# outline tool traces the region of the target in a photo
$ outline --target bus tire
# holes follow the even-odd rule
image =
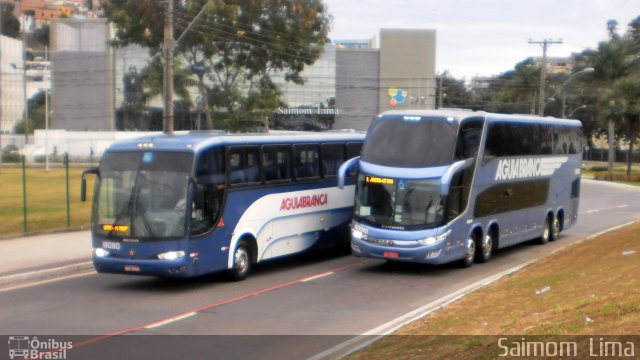
[[[560,231],[561,227],[561,222],[558,216],[554,216],[553,219],[552,223],[550,236],[549,240],[551,241],[555,241],[559,236]]]
[[[542,235],[538,240],[538,243],[541,245],[548,243],[551,237],[552,229],[552,223],[549,219],[551,218],[547,215],[545,218],[543,234]]]
[[[233,267],[228,271],[233,281],[239,281],[243,280],[248,276],[251,271],[252,263],[252,258],[251,249],[248,243],[243,240],[237,246],[234,252],[234,256]]]
[[[483,238],[483,240],[480,245],[479,248],[480,251],[477,251],[476,258],[479,263],[485,263],[489,261],[492,255],[493,250],[494,246],[494,234],[491,229]]]
[[[475,234],[471,234],[467,240],[466,247],[466,251],[465,256],[461,261],[460,265],[464,268],[468,268],[472,266],[475,260],[476,254],[476,238]]]

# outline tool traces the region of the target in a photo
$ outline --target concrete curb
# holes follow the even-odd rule
[[[0,277],[0,288],[4,288],[12,286],[20,285],[31,282],[51,280],[59,277],[71,275],[82,272],[93,270],[93,263],[90,261],[86,262],[82,262],[74,264],[56,267],[47,269],[31,271],[23,273],[14,274]]]
[[[411,323],[421,319],[438,310],[452,303],[457,301],[474,292],[489,285],[506,276],[510,275],[546,258],[554,255],[559,252],[612,231],[620,229],[640,221],[638,219],[612,227],[591,235],[555,250],[545,256],[525,262],[460,289],[450,294],[422,306],[396,318],[375,328],[363,333],[307,359],[308,360],[341,359],[363,349],[384,337],[392,334],[401,328]],[[613,184],[616,186],[627,186],[623,184]]]

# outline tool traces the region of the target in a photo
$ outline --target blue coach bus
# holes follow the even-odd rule
[[[341,166],[339,173],[339,187],[343,184],[345,172],[351,168],[358,169],[352,225],[352,251],[356,256],[430,264],[439,264],[458,261],[466,267],[489,260],[494,250],[537,238],[542,243],[557,239],[559,233],[577,222],[582,155],[582,130],[580,121],[523,115],[507,115],[459,110],[435,110],[431,111],[388,111],[377,116],[369,127],[361,157],[350,159]]]
[[[353,205],[354,177],[349,180],[351,190],[344,192],[335,187],[337,170],[345,160],[360,154],[365,133],[346,132],[298,133],[282,133],[239,135],[209,133],[153,136],[115,143],[103,155],[98,168],[88,169],[82,175],[81,199],[86,200],[86,174],[96,174],[92,220],[93,262],[97,272],[154,275],[164,277],[186,277],[226,270],[237,280],[246,278],[254,263],[338,242],[340,237],[330,235],[342,228],[346,235]],[[348,234],[342,240],[348,242]]]

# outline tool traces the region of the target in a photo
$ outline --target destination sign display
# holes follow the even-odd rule
[[[385,184],[389,185],[393,185],[394,183],[394,179],[388,178],[374,177],[370,176],[366,176],[365,178],[365,182],[368,183]]]

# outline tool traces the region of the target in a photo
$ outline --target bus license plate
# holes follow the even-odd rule
[[[387,258],[399,258],[399,253],[397,252],[391,252],[385,251],[383,254],[384,257]]]
[[[124,265],[124,270],[127,272],[140,272],[141,270],[139,266],[135,265]]]

